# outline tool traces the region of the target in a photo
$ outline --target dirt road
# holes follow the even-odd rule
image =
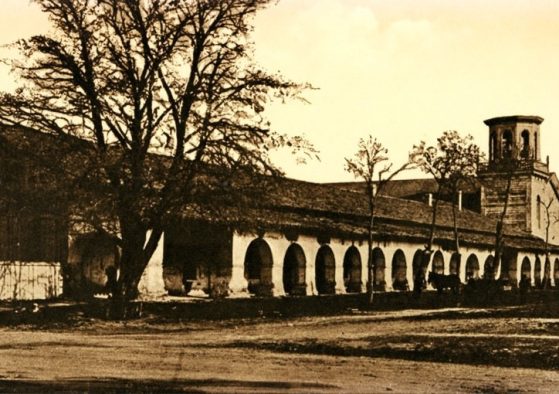
[[[559,385],[559,319],[540,315],[527,316],[522,310],[478,311],[456,309],[441,311],[408,311],[282,320],[251,320],[219,322],[161,322],[148,318],[125,324],[99,321],[83,321],[79,325],[41,328],[24,326],[0,329],[0,391],[58,391],[149,392],[162,390],[180,392],[404,392],[558,392]]]

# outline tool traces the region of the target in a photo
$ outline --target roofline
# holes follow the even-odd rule
[[[541,116],[527,115],[514,115],[512,116],[508,116],[496,117],[485,120],[484,119],[484,123],[488,126],[497,125],[495,124],[514,123],[522,122],[529,123],[534,123],[538,125],[542,123],[544,120]]]

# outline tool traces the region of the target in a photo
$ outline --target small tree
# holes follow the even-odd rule
[[[426,147],[423,141],[416,148],[417,152],[415,156],[418,167],[431,176],[436,181],[437,187],[433,204],[432,217],[428,241],[425,248],[419,275],[423,276],[423,271],[429,264],[434,238],[438,204],[443,194],[451,195],[453,219],[454,247],[460,263],[460,247],[456,208],[459,190],[469,182],[473,182],[476,178],[479,164],[483,156],[478,146],[474,143],[471,134],[463,137],[456,131],[445,131],[442,136],[437,139],[437,145]]]
[[[388,150],[375,138],[369,135],[367,139],[360,138],[358,145],[358,149],[353,158],[345,158],[346,163],[345,167],[346,171],[352,174],[358,179],[362,180],[367,200],[369,217],[367,229],[367,236],[368,255],[367,260],[368,274],[367,291],[369,303],[373,302],[374,269],[372,249],[375,220],[375,214],[378,198],[387,184],[399,173],[410,168],[414,164],[411,158],[400,167],[391,172],[392,166],[387,156]]]

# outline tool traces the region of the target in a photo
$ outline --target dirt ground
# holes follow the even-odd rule
[[[93,392],[255,392],[346,393],[423,392],[559,392],[559,305],[481,309],[409,310],[393,312],[369,312],[330,317],[313,317],[286,319],[252,319],[215,322],[164,321],[160,318],[148,317],[125,323],[81,318],[66,324],[23,325],[0,328],[0,392],[88,391]]]

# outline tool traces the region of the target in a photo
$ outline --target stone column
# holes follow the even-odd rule
[[[336,243],[332,242],[330,246],[334,254],[335,260],[335,294],[345,294],[346,290],[344,284],[343,267],[345,254],[350,245],[343,245],[337,241]]]
[[[301,236],[298,241],[299,245],[303,248],[305,254],[306,264],[305,281],[306,279],[306,295],[317,295],[318,293],[316,288],[315,267],[317,253],[321,245],[317,242],[316,238],[309,239]]]
[[[244,274],[244,263],[246,251],[252,240],[257,238],[257,236],[249,235],[243,235],[235,231],[232,234],[232,270],[231,279],[229,285],[230,295],[233,297],[249,297],[248,286],[248,282]]]
[[[368,262],[369,257],[368,252],[368,246],[366,241],[364,241],[361,246],[357,245],[360,254],[361,260],[361,264],[362,268],[361,272],[362,284],[362,292],[367,292],[367,287],[369,276],[368,269],[369,271]]]
[[[463,253],[461,256],[460,264],[459,269],[459,277],[461,282],[464,283],[466,282],[466,267],[468,258],[470,255],[470,253]]]

